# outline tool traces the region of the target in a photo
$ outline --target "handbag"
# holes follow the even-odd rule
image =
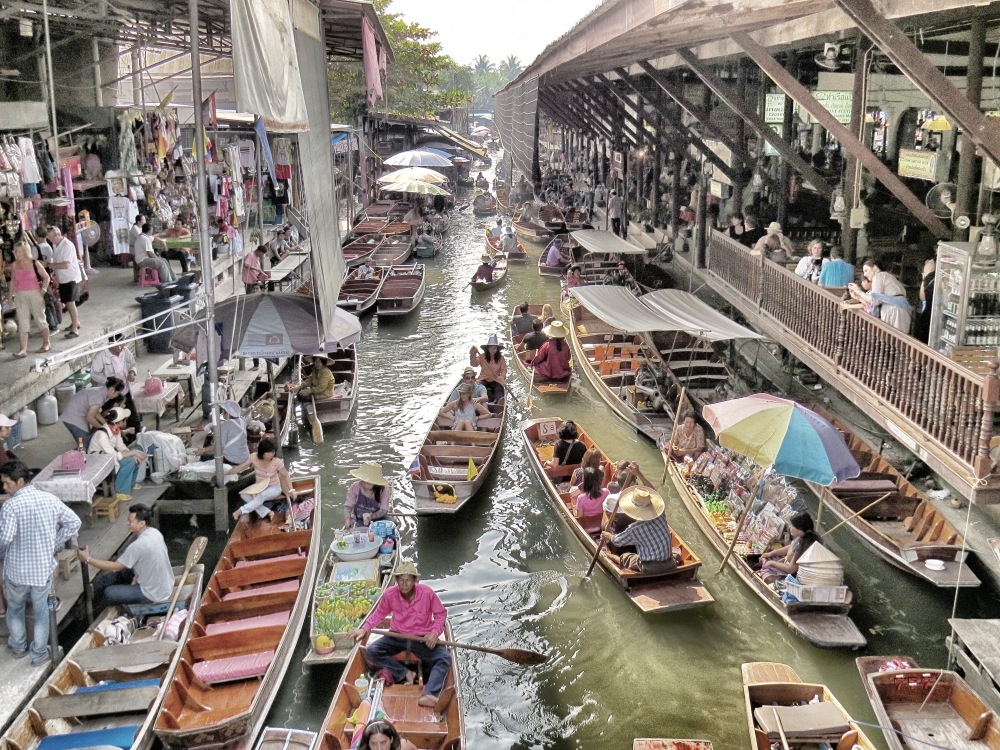
[[[153,377],[150,371],[143,385],[144,393],[148,396],[153,396],[162,393],[164,389],[164,384],[161,378]]]
[[[84,453],[75,449],[64,452],[61,456],[60,461],[60,468],[64,471],[78,471],[82,472],[86,466],[86,458]]]

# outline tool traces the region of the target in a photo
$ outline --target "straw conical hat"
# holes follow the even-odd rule
[[[831,563],[836,563],[839,567],[841,564],[839,558],[822,544],[819,542],[814,542],[802,555],[797,561],[800,567],[804,564],[808,567],[817,565],[820,566]]]

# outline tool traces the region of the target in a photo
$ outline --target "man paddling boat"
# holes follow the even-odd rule
[[[428,586],[418,583],[419,573],[413,561],[402,561],[395,571],[396,585],[388,588],[375,609],[358,629],[350,634],[357,642],[363,641],[382,620],[391,615],[391,626],[394,632],[422,637],[422,641],[412,641],[385,635],[365,650],[365,661],[376,672],[385,670],[395,683],[415,685],[416,674],[403,663],[396,660],[395,655],[408,650],[429,667],[429,673],[418,705],[429,707],[435,706],[450,669],[451,657],[447,647],[438,642],[444,631],[447,613],[436,593]]]

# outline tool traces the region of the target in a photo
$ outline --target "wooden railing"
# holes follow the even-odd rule
[[[750,253],[749,249],[719,232],[713,232],[707,256],[708,270],[743,298],[742,305],[785,332],[804,348],[801,352],[818,361],[823,369],[864,395],[869,393],[882,415],[902,424],[918,443],[933,442],[981,478],[990,473],[989,444],[994,434],[993,419],[1000,393],[1000,383],[995,366],[989,375],[978,374],[958,364],[853,305],[847,305],[831,293],[800,278],[782,266]]]

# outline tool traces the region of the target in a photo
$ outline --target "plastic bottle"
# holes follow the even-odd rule
[[[29,408],[26,407],[14,416],[21,422],[21,437],[22,441],[27,441],[36,438],[38,433],[37,424],[37,418],[35,412]]]
[[[36,403],[38,424],[43,425],[55,424],[58,420],[58,403],[54,394],[50,391],[38,399]]]

